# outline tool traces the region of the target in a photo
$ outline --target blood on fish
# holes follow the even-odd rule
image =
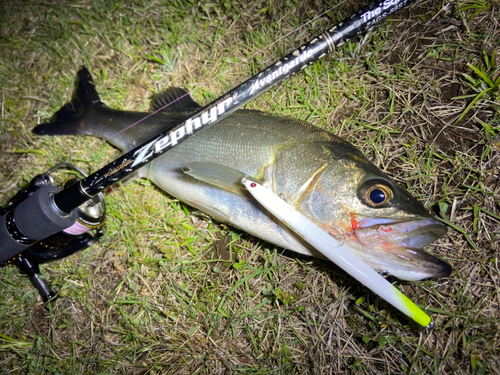
[[[387,233],[390,232],[394,231],[393,230],[393,229],[394,228],[390,227],[381,226],[380,229],[381,230]]]
[[[355,214],[351,212],[350,214],[351,218],[351,227],[353,230],[357,229],[358,225],[359,225],[359,221],[356,220],[355,215]]]

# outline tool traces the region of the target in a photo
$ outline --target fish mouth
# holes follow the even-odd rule
[[[427,278],[449,276],[452,270],[449,264],[422,250],[423,247],[446,235],[447,229],[441,222],[433,218],[427,218],[409,221],[396,221],[388,219],[366,218],[360,221],[349,237],[348,242],[354,248],[357,255],[368,263],[379,272],[388,273],[403,280],[416,281]]]

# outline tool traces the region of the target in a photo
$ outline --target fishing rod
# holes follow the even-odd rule
[[[281,59],[172,127],[133,149],[93,174],[86,176],[74,166],[66,163],[35,177],[27,188],[20,191],[0,212],[0,263],[16,263],[30,278],[45,301],[55,296],[47,282],[38,277],[39,270],[38,264],[50,260],[63,258],[91,245],[103,234],[98,230],[104,219],[103,191],[125,178],[198,132],[210,126],[251,101],[278,84],[312,64],[346,42],[416,0],[377,0],[311,40]],[[51,174],[60,167],[74,169],[84,175],[83,179],[73,179],[62,187],[54,186]],[[94,235],[87,233],[90,228],[96,229]],[[47,241],[55,236],[55,240]]]

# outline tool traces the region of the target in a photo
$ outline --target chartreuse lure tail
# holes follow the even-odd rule
[[[342,244],[296,210],[268,189],[254,181],[243,179],[242,182],[256,200],[277,218],[306,241],[353,277],[419,324],[428,328],[433,328],[431,318],[395,287],[366,263],[354,255],[347,246]]]

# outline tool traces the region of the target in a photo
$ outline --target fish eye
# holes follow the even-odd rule
[[[384,205],[394,198],[394,194],[392,189],[385,185],[377,183],[378,184],[373,184],[366,186],[362,189],[362,196],[364,201],[369,205],[373,207],[379,207]]]

